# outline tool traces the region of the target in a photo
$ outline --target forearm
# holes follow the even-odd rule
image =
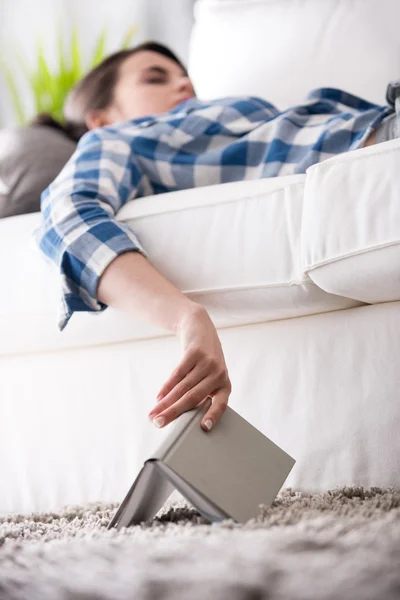
[[[198,311],[205,310],[202,306],[189,299],[168,280],[140,253],[130,251],[120,255],[111,262],[103,273],[99,281],[97,297],[103,303],[126,312],[139,319],[143,319],[171,332],[176,333],[180,320],[189,314]]]

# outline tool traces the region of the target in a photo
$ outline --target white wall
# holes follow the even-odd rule
[[[193,17],[193,0],[147,0],[147,22],[149,37],[158,41],[170,47],[179,57],[186,66],[188,57],[189,39],[194,20]]]
[[[25,63],[30,67],[34,65],[39,35],[43,40],[46,56],[49,61],[56,60],[58,45],[58,27],[61,26],[66,43],[70,40],[71,27],[77,25],[80,39],[85,56],[90,57],[102,28],[107,28],[108,43],[107,50],[112,52],[118,49],[123,38],[130,26],[134,24],[138,25],[137,34],[133,41],[134,45],[150,38],[169,45],[186,64],[189,36],[192,24],[193,0],[35,0],[0,0],[0,50],[1,60],[7,63],[12,69],[22,94],[22,101],[26,110],[33,111],[32,101],[19,64],[16,59],[16,50],[20,52]],[[0,72],[0,127],[12,125],[16,123],[4,77]]]

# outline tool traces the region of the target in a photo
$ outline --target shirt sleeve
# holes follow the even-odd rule
[[[129,145],[118,132],[110,128],[101,128],[85,134],[79,143],[76,151],[54,182],[43,193],[41,199],[42,218],[40,227],[33,234],[36,242],[47,259],[58,267],[61,279],[61,301],[58,317],[58,327],[62,332],[74,311],[88,311],[95,314],[105,310],[107,305],[97,300],[97,288],[101,275],[113,259],[126,251],[138,251],[148,258],[136,234],[125,224],[117,221],[115,217],[118,210],[128,201],[135,197],[142,175]]]

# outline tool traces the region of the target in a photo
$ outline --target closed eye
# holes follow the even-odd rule
[[[146,79],[146,83],[155,84],[161,84],[166,83],[166,80],[163,78],[148,78],[150,79]]]

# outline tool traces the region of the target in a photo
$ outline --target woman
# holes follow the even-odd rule
[[[396,116],[392,107],[375,105],[338,90],[326,88],[312,92],[303,105],[281,112],[268,102],[258,98],[225,98],[208,102],[198,100],[185,68],[176,56],[163,46],[152,42],[112,55],[87,75],[70,94],[64,109],[67,124],[63,127],[42,114],[34,122],[62,128],[72,139],[80,140],[77,151],[57,178],[42,195],[42,225],[34,234],[42,251],[60,267],[63,293],[59,328],[63,329],[75,310],[102,311],[109,305],[149,321],[178,335],[184,352],[183,359],[160,390],[157,404],[148,416],[156,426],[164,426],[211,395],[212,405],[202,421],[202,427],[207,431],[219,420],[227,406],[231,385],[218,335],[205,309],[186,297],[152,266],[136,235],[127,225],[117,222],[114,217],[123,204],[134,198],[168,191],[232,181],[305,172],[308,166],[336,154],[388,139],[396,134]]]

